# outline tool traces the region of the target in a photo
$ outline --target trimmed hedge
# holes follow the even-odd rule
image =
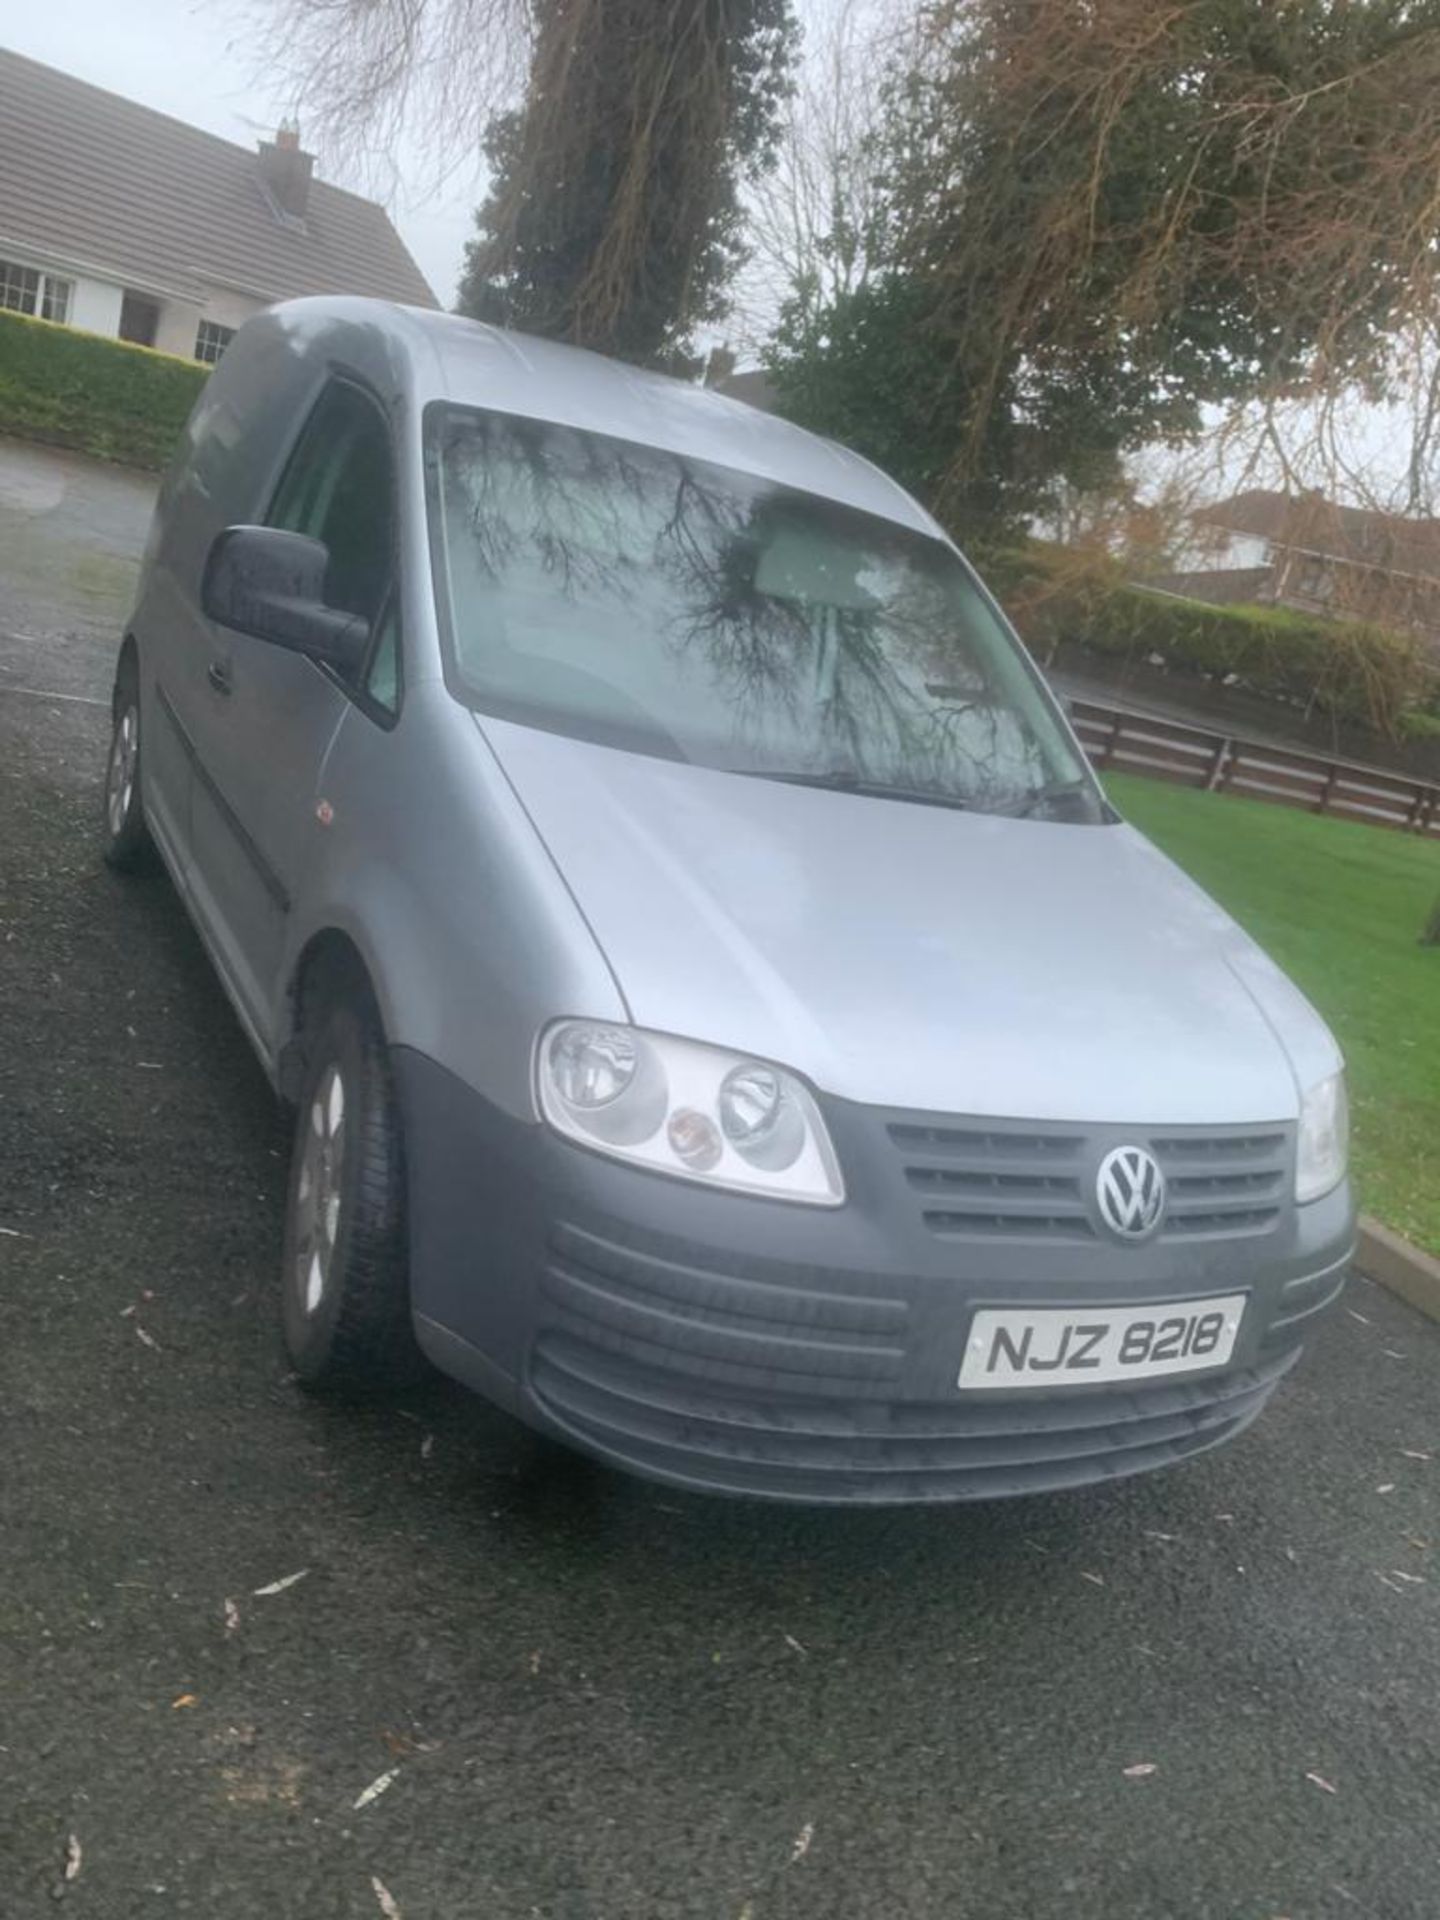
[[[1098,653],[1153,662],[1301,706],[1372,726],[1392,736],[1408,727],[1414,714],[1435,704],[1440,687],[1432,657],[1420,637],[1356,622],[1315,619],[1281,607],[1217,605],[1156,592],[1128,583],[1112,560],[1036,544],[1029,549],[990,554],[979,566],[1033,651],[1044,658],[1061,642],[1073,642]]]
[[[71,448],[102,458],[150,469],[165,467],[210,369],[204,365],[23,315],[0,311],[0,432]]]

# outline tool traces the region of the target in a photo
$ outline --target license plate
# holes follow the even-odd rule
[[[1144,1380],[1210,1369],[1226,1364],[1233,1352],[1248,1298],[1242,1294],[1133,1308],[1099,1307],[1091,1309],[981,1310],[974,1315],[957,1384],[960,1389],[1040,1389]]]

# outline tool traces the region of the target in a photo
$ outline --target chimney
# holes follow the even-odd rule
[[[259,171],[262,182],[280,210],[295,220],[304,220],[314,162],[312,156],[301,150],[298,125],[287,121],[280,125],[273,143],[262,141],[259,146]]]

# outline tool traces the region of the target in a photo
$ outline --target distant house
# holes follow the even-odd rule
[[[380,205],[313,178],[313,160],[290,129],[251,151],[14,53],[0,50],[0,307],[213,363],[245,317],[271,304],[300,295],[350,293],[433,307],[437,300]]]
[[[768,373],[762,369],[748,369],[737,372],[733,371],[713,382],[717,391],[726,396],[768,412],[776,411],[776,396],[773,384]]]
[[[1411,628],[1440,639],[1440,520],[1397,515],[1340,505],[1315,492],[1292,497],[1275,490],[1251,489],[1193,513],[1183,570],[1152,584],[1213,601],[1266,601],[1308,612]]]

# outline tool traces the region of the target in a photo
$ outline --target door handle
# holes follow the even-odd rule
[[[218,693],[228,696],[233,689],[229,665],[219,661],[212,661],[207,668],[207,679],[211,687]]]

